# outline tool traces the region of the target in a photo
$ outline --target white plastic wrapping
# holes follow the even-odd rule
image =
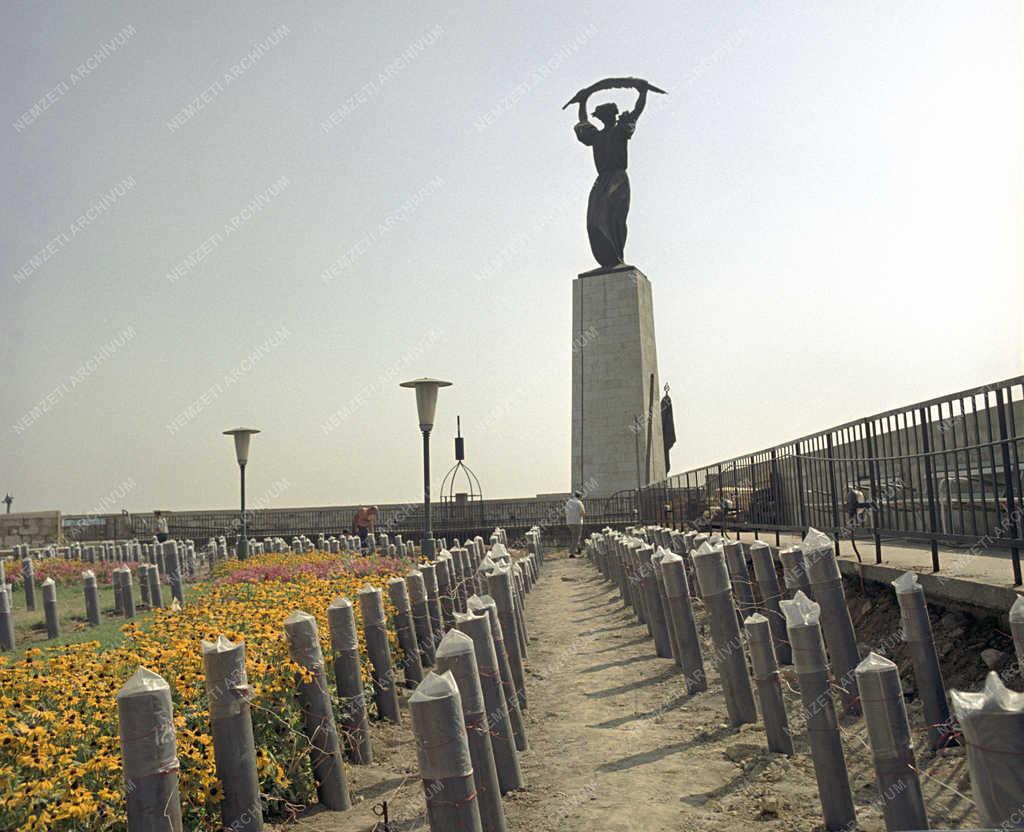
[[[327,608],[328,625],[333,649],[338,652],[358,649],[358,640],[352,604],[348,598],[338,597],[331,602]]]
[[[904,716],[902,724],[893,724],[886,714],[888,703],[902,701],[902,693],[897,666],[890,660],[872,652],[856,668],[857,680],[865,711],[865,721],[871,748],[876,757],[895,757],[910,747],[909,727]]]
[[[411,607],[405,579],[399,577],[395,577],[388,580],[388,593],[392,604],[396,609],[400,613],[409,611]]]
[[[244,644],[235,644],[220,634],[215,642],[201,641],[201,650],[206,671],[208,704],[211,719],[216,720],[237,715],[245,708],[250,695],[244,656]]]
[[[305,612],[296,610],[291,613],[284,621],[284,629],[289,648],[289,653],[293,661],[305,668],[312,669],[323,664],[323,656],[318,636],[316,622],[313,616]]]
[[[406,579],[407,588],[412,603],[427,602],[427,597],[425,583],[423,577],[422,572],[417,569],[407,574]]]
[[[982,692],[972,693],[952,690],[951,699],[967,745],[973,797],[983,826],[1004,829],[1024,829],[1024,810],[1021,805],[1024,794],[1024,720],[1024,694],[1008,690],[995,672],[989,672]]]
[[[787,627],[818,625],[820,616],[820,605],[808,598],[803,592],[798,590],[792,600],[784,600],[780,602],[780,607],[786,618]]]
[[[780,606],[785,617],[795,670],[798,674],[813,673],[827,670],[827,657],[819,621],[820,615],[820,606],[806,597],[802,591],[798,591],[793,599],[781,601]]]
[[[899,577],[891,582],[891,584],[897,594],[906,594],[916,592],[918,588],[918,577],[916,573],[908,570]]]
[[[380,627],[385,625],[385,615],[381,590],[368,585],[361,588],[358,594],[364,628],[374,626]]]
[[[463,718],[461,700],[454,677],[449,670],[442,674],[429,672],[410,698],[409,705],[416,742],[417,754],[421,778],[433,780],[469,776],[473,770]]]
[[[174,726],[171,696],[168,684],[160,675],[140,666],[117,694],[123,767],[126,781],[178,770],[179,765],[176,753],[176,731]]]
[[[777,662],[771,661],[772,652],[772,639],[769,620],[759,613],[754,613],[744,619],[744,627],[750,646],[750,653],[754,680],[762,681],[777,673]]]
[[[832,539],[825,533],[810,527],[801,545],[804,557],[806,571],[811,584],[824,583],[842,578],[837,563]]]
[[[707,541],[692,556],[696,576],[701,596],[705,598],[731,590],[731,582],[722,547],[712,547]]]
[[[438,673],[448,669],[460,679],[464,672],[468,677],[459,688],[464,712],[468,714],[478,714],[483,712],[485,708],[478,677],[474,643],[470,636],[458,629],[451,629],[445,634],[436,651],[435,660]],[[460,614],[456,613],[456,625]],[[468,678],[472,674],[472,679]]]

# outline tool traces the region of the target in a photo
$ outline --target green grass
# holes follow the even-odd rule
[[[13,591],[16,653],[30,647],[51,647],[97,640],[101,649],[118,646],[124,638],[120,628],[128,620],[121,616],[115,616],[113,588],[109,586],[100,586],[98,591],[100,604],[101,622],[99,626],[89,626],[85,611],[84,591],[81,586],[57,586],[57,594],[61,636],[51,640],[47,638],[41,588],[36,585],[36,611],[26,610],[24,590],[19,587]],[[134,621],[142,623],[151,617],[149,611],[137,611]],[[137,609],[139,604],[137,585],[135,591]],[[165,598],[169,591],[164,587]]]

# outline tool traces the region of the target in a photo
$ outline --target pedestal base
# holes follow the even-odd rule
[[[665,470],[651,285],[645,275],[634,267],[620,267],[613,270],[582,274],[573,283],[572,446],[572,487],[588,496],[606,496],[665,478]]]

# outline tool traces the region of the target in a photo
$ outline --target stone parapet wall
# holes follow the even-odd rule
[[[31,546],[41,546],[51,543],[62,543],[61,511],[42,511],[40,512],[25,512],[0,515],[0,549],[9,549],[18,544],[27,544]]]

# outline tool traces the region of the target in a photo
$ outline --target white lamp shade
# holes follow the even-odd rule
[[[239,464],[243,465],[247,463],[249,452],[250,439],[251,435],[261,432],[257,429],[241,428],[237,428],[223,432],[226,435],[233,435],[235,444],[236,457]]]
[[[451,382],[428,378],[422,378],[401,383],[402,387],[415,388],[418,416],[421,430],[429,430],[433,427],[436,409],[438,388],[451,386]]]

